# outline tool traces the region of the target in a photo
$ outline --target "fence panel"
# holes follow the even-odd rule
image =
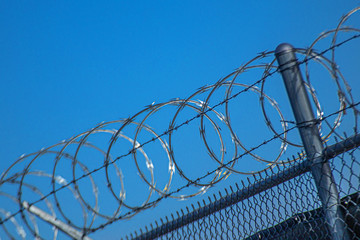
[[[191,207],[191,211],[171,221],[167,220],[167,222],[158,227],[138,236],[129,236],[133,239],[243,239],[253,240],[258,239],[332,239],[327,224],[323,209],[313,177],[310,171],[310,163],[307,159],[302,163],[288,167],[276,175],[280,176],[284,172],[283,182],[271,187],[265,186],[265,190],[259,192],[260,186],[266,185],[274,174],[271,170],[265,174],[250,186],[233,193],[226,195],[209,199],[207,204]],[[350,239],[360,239],[360,233],[360,145],[359,136],[347,139],[324,150],[325,155],[337,147],[338,155],[329,161],[341,199],[340,209],[344,215],[345,223]],[[349,146],[344,143],[353,141],[353,149],[348,150]],[[344,151],[339,153],[340,145]],[[198,215],[205,215],[200,219]],[[335,221],[342,221],[340,218]]]

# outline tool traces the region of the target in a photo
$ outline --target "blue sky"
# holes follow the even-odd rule
[[[264,50],[273,51],[279,43],[288,42],[297,47],[307,47],[322,32],[336,27],[340,17],[358,5],[358,1],[307,1],[109,1],[105,3],[98,1],[42,1],[32,2],[4,1],[0,3],[0,72],[1,84],[0,93],[1,131],[0,144],[0,172],[5,169],[22,154],[34,152],[90,129],[102,121],[110,121],[131,116],[153,102],[160,103],[173,98],[186,98],[201,86],[211,85]],[[120,221],[94,235],[100,238],[107,235],[118,236],[152,221],[168,212],[167,206],[156,211],[152,210],[152,215],[146,214],[134,220]],[[192,137],[189,132],[198,131],[198,126],[190,127],[176,140],[186,161],[193,162],[197,155],[193,155]],[[161,133],[169,124],[168,111],[164,110],[150,121]],[[348,75],[355,74],[354,66],[359,66],[359,59],[350,61],[340,53]],[[244,133],[251,143],[250,135],[267,139],[262,134],[264,128],[248,127]],[[258,106],[258,102],[242,105],[242,110],[251,113],[254,106]],[[352,54],[360,53],[359,45],[353,44]],[[275,86],[269,93],[276,94],[284,88]],[[329,41],[318,45],[319,50],[329,47]],[[136,188],[137,183],[130,181],[128,188]],[[256,122],[249,114],[244,120]],[[198,172],[190,170],[190,175],[197,176]],[[175,208],[184,202],[168,205]],[[359,26],[354,19],[349,24]],[[244,164],[244,168],[251,169],[251,165]],[[277,100],[280,106],[288,104]],[[353,93],[360,88],[358,82]],[[259,79],[249,79],[248,83]],[[157,151],[155,147],[148,151]]]

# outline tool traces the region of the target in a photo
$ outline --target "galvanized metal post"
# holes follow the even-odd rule
[[[299,68],[294,49],[290,44],[283,43],[276,48],[275,53],[283,79],[296,121],[305,150],[308,159],[312,161],[311,172],[314,178],[317,188],[319,197],[322,203],[328,228],[331,235],[332,239],[349,239],[348,233],[340,207],[340,203],[338,191],[328,162],[326,162],[322,153],[324,148],[322,142],[319,132],[318,125],[315,119],[302,76]]]

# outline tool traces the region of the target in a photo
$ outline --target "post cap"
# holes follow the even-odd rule
[[[291,44],[287,43],[283,43],[279,45],[278,45],[275,51],[275,53],[276,55],[291,51],[293,51],[294,48]]]

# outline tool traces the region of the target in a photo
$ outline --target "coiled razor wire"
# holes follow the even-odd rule
[[[120,219],[128,219],[145,209],[155,206],[161,199],[169,197],[182,200],[202,194],[209,188],[232,174],[251,174],[260,173],[270,168],[297,160],[303,156],[284,161],[284,154],[289,147],[302,148],[302,145],[290,140],[288,136],[289,131],[295,129],[296,125],[290,128],[277,102],[266,93],[268,78],[278,72],[274,57],[274,51],[268,51],[260,54],[243,65],[235,71],[212,85],[202,87],[185,99],[175,99],[162,103],[150,105],[129,118],[102,123],[90,130],[34,153],[23,155],[0,175],[0,197],[18,206],[18,211],[0,208],[0,224],[5,234],[11,238],[26,238],[26,231],[15,217],[20,214],[25,225],[35,237],[42,239],[36,216],[39,217],[53,225],[53,239],[57,238],[59,229],[74,238],[81,238]],[[305,66],[305,74],[306,84],[317,112],[316,116],[325,141],[334,135],[341,139],[341,135],[337,131],[345,114],[350,115],[347,110],[352,110],[353,128],[357,134],[359,115],[358,103],[352,94],[350,85],[338,68],[335,61],[335,50],[344,44],[360,37],[360,29],[344,26],[347,20],[360,9],[359,7],[351,11],[342,18],[336,28],[321,34],[308,48],[296,49],[296,53],[305,57],[299,63]],[[255,94],[259,101],[262,114],[266,124],[274,136],[256,147],[249,148],[238,135],[231,121],[229,102],[246,92]],[[174,132],[195,120],[200,119],[199,133],[210,158],[219,166],[201,177],[194,179],[182,168],[181,163],[175,154]],[[329,73],[337,86],[339,109],[325,117],[318,97],[310,80],[309,63],[317,63]],[[127,201],[123,170],[119,165],[120,160],[131,155],[138,174],[148,187],[149,191],[142,203],[132,204]],[[154,172],[155,164],[144,150],[144,146],[157,140],[160,144],[168,162],[168,177],[164,185],[158,186]],[[117,205],[110,214],[100,210],[99,190],[92,174],[104,170],[107,186]],[[150,118],[154,118],[159,111],[170,107],[175,107],[175,112],[166,131],[159,134],[146,123]],[[83,222],[73,220],[66,212],[66,204],[61,200],[65,188],[80,207],[83,217]],[[272,158],[260,157],[254,150],[276,139],[280,141],[280,151]],[[248,171],[242,170],[238,160],[246,154],[254,160],[263,164],[264,168]],[[93,171],[80,156],[84,150],[93,151],[101,157]],[[242,83],[238,81],[243,73],[262,70],[261,79],[252,83]],[[211,126],[218,138],[220,154],[217,154],[206,135],[205,126]],[[50,180],[52,191],[43,193],[40,186],[36,186],[31,182],[34,177]],[[108,140],[107,150],[91,142],[93,137],[106,135]],[[233,143],[231,161],[225,157],[228,142],[224,140],[225,128]],[[331,46],[322,52],[318,52],[314,49],[317,43],[331,37]],[[92,196],[81,191],[82,185],[79,181],[85,177],[91,182]],[[266,107],[268,104],[272,107],[281,123],[281,129],[274,125]],[[186,183],[175,190],[169,191],[174,182],[175,170]],[[41,159],[51,157],[50,167],[51,171],[34,170],[42,165]],[[131,147],[130,151],[121,155],[118,152],[120,140],[127,142]],[[192,110],[196,114],[180,124],[176,124],[185,110]],[[226,93],[224,99],[216,104],[210,103],[215,95],[222,91]],[[338,41],[339,36],[344,32],[356,34],[342,41]],[[64,174],[63,163],[71,164],[71,174]],[[191,186],[196,190],[185,194],[180,191]],[[143,134],[152,136],[147,142],[140,139]],[[134,133],[130,136],[124,133],[130,128],[135,128]],[[151,202],[151,196],[156,193],[161,197]],[[331,58],[327,58],[323,55],[331,50]],[[329,122],[329,116],[335,115],[335,121]],[[128,209],[127,213],[121,215],[123,208]],[[41,208],[34,205],[44,203]],[[264,60],[268,63],[256,63]],[[224,106],[224,112],[218,107]],[[29,195],[35,199],[30,201]],[[146,169],[142,167],[144,161]],[[49,199],[53,195],[53,202]],[[15,227],[15,232],[10,229]]]

